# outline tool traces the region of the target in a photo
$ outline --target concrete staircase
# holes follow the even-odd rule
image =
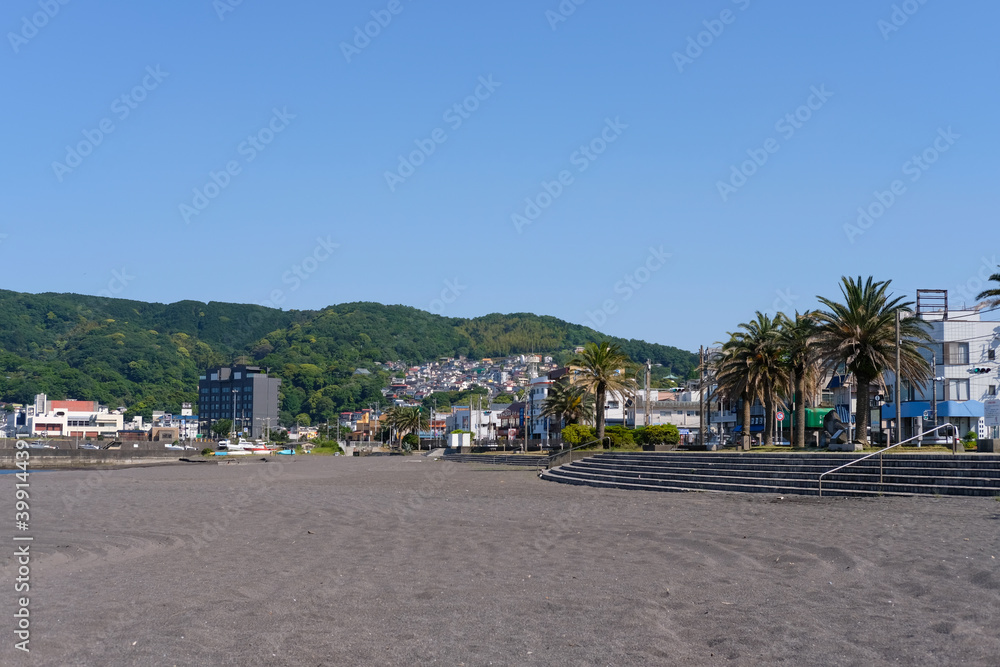
[[[535,455],[504,455],[500,454],[496,455],[484,454],[462,454],[446,452],[441,460],[445,461],[475,463],[499,465],[519,466],[537,469],[544,466],[549,461],[549,456]]]
[[[540,472],[542,479],[556,482],[597,487],[662,491],[714,491],[817,495],[819,475],[861,456],[853,454],[697,453],[666,452],[662,453],[610,453],[600,454]],[[875,457],[823,478],[823,496],[919,495],[1000,496],[1000,454],[890,454],[883,455],[883,477],[879,483],[879,458]]]

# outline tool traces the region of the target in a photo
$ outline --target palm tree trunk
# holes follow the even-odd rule
[[[606,390],[602,383],[597,386],[596,397],[596,436],[599,441],[602,448],[605,446],[603,440],[605,433],[605,406]]]
[[[797,448],[806,448],[805,435],[806,424],[805,385],[805,372],[797,372],[795,375],[795,388],[793,396],[793,401],[795,401],[795,441],[794,446]]]
[[[765,416],[764,431],[763,435],[764,439],[764,445],[769,446],[773,444],[773,423],[774,403],[772,399],[768,398],[765,402]]]
[[[744,393],[742,400],[742,449],[746,451],[750,450],[751,407],[752,407],[749,397]]]
[[[856,432],[855,439],[868,447],[867,429],[870,415],[869,406],[869,383],[867,379],[857,378],[856,407]]]

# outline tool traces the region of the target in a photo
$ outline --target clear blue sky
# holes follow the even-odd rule
[[[996,221],[999,4],[985,0],[905,2],[873,1],[716,0],[678,3],[589,0],[562,17],[558,0],[482,3],[422,0],[271,3],[257,0],[180,0],[168,3],[7,0],[0,11],[4,149],[0,169],[0,238],[6,288],[25,292],[74,292],[164,302],[189,299],[266,304],[277,296],[282,307],[304,309],[357,300],[405,304],[451,316],[528,311],[594,326],[607,333],[692,348],[718,340],[755,312],[812,308],[817,294],[835,296],[841,275],[873,274],[912,296],[916,288],[975,289],[982,262],[1000,257]],[[419,148],[425,146],[412,175],[399,161]],[[881,215],[857,224],[859,206]],[[547,206],[534,212],[526,198]]]

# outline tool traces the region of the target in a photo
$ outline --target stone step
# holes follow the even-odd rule
[[[774,485],[750,484],[750,485],[726,483],[698,484],[672,483],[660,480],[656,481],[643,479],[613,478],[604,478],[586,475],[568,474],[559,468],[555,468],[539,473],[542,479],[562,483],[603,488],[613,488],[668,492],[719,492],[742,493],[769,493],[779,495],[817,495],[818,490]],[[828,488],[824,482],[823,496],[911,496],[915,494],[892,491],[881,492],[861,489],[852,489]]]
[[[610,453],[596,455],[590,458],[605,460],[624,460],[653,463],[670,461],[700,463],[738,462],[746,464],[760,464],[829,465],[835,467],[861,458],[861,455],[821,455],[803,454],[797,455],[773,454],[711,454],[691,455]],[[968,463],[979,466],[1000,468],[1000,455],[985,454],[979,455],[957,454],[948,454],[920,455],[887,453],[881,457],[885,465],[894,465],[902,463],[922,465],[962,466]],[[866,460],[878,461],[878,456]]]
[[[780,484],[784,486],[799,488],[816,488],[818,484],[818,475],[799,475],[777,472],[773,473],[761,472],[747,474],[736,471],[728,471],[733,474],[720,475],[716,470],[683,471],[667,474],[630,470],[604,465],[582,465],[573,464],[560,467],[563,471],[624,478],[676,482],[708,482],[754,484]],[[898,486],[973,487],[993,491],[984,495],[1000,495],[1000,480],[975,477],[950,477],[883,475],[881,484]],[[856,474],[845,471],[824,477],[823,487],[849,484],[880,485],[878,474]]]
[[[548,457],[544,456],[518,455],[520,456],[508,455],[452,454],[446,454],[441,459],[447,461],[477,463],[497,465],[510,465],[537,468],[543,466],[548,461]]]
[[[701,473],[716,476],[748,476],[802,478],[816,480],[821,473],[827,472],[831,468],[778,466],[773,467],[757,466],[740,467],[723,465],[701,466],[690,465],[684,466],[651,466],[615,464],[610,462],[584,459],[571,465],[582,468],[620,471],[655,476],[665,476]],[[930,478],[959,480],[966,479],[977,479],[987,483],[994,483],[1000,486],[1000,471],[974,468],[935,468],[887,467],[883,469],[883,477],[926,479]],[[823,479],[851,477],[879,477],[879,469],[877,465],[858,464],[829,475]]]
[[[541,473],[542,479],[566,483],[668,491],[692,490],[817,495],[819,475],[857,458],[849,456],[819,461],[808,455],[774,457],[734,455],[680,456],[669,453],[651,454],[600,454],[563,465]],[[1000,471],[993,467],[1000,457],[981,458],[977,456],[945,455],[931,457],[913,456],[901,457],[889,466],[889,456],[884,459],[880,482],[878,459],[870,459],[823,477],[823,495],[957,495],[1000,496]]]

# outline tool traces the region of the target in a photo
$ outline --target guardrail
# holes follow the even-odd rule
[[[548,457],[543,466],[544,468],[548,469],[557,465],[561,465],[562,463],[556,463],[557,459],[561,459],[567,456],[572,463],[572,453],[575,451],[599,442],[601,443],[605,440],[607,440],[610,448],[611,442],[610,436],[605,436],[604,438],[591,441],[581,444],[577,446],[550,456]]]
[[[823,477],[859,463],[875,456],[879,456],[879,484],[883,484],[883,461],[882,456],[886,451],[923,437],[924,436],[944,428],[951,428],[954,436],[958,440],[958,431],[957,427],[950,423],[946,423],[895,444],[886,447],[880,450],[854,460],[848,463],[820,474],[818,478],[818,495],[822,497],[822,485]]]

